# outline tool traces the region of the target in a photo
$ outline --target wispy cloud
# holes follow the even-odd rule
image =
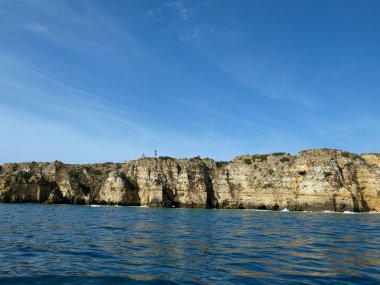
[[[186,6],[184,2],[182,1],[172,1],[174,2],[166,3],[166,7],[168,7],[174,10],[177,14],[180,19],[184,21],[188,21],[193,13],[193,9]]]
[[[228,42],[245,37],[246,35],[244,32],[233,29],[226,29],[222,30],[214,25],[208,24],[192,24],[192,25],[176,27],[175,31],[178,35],[178,37],[181,41],[186,42],[194,46],[196,46],[209,43],[209,41],[222,44]]]
[[[146,22],[153,23],[157,23],[161,21],[160,10],[154,10],[150,9],[146,11],[142,14],[142,19]]]
[[[231,147],[232,152],[238,150],[234,155],[239,155],[243,153],[251,154],[258,153],[270,153],[282,151],[289,152],[295,154],[299,151],[305,148],[318,148],[320,142],[310,135],[302,131],[302,129],[292,129],[284,122],[279,121],[261,114],[253,109],[249,119],[241,116],[235,116],[227,112],[208,105],[208,102],[200,103],[195,103],[183,100],[180,100],[181,103],[190,107],[204,112],[227,125],[233,126],[234,136],[231,132],[229,137],[236,139],[230,141],[229,147]],[[226,138],[222,136],[217,136],[214,142],[225,142]],[[226,150],[224,155],[219,158],[228,159],[233,158],[227,156],[228,151]],[[316,130],[319,127],[315,124],[312,129]],[[204,127],[204,124],[200,124],[199,128]],[[212,131],[208,125],[207,130]],[[223,129],[226,133],[227,126]]]
[[[104,95],[94,94],[86,90],[64,83],[48,74],[44,74],[29,64],[10,57],[0,56],[0,94],[2,99],[0,103],[0,137],[8,139],[0,140],[0,148],[7,153],[0,156],[0,163],[8,161],[42,160],[49,161],[57,159],[68,162],[115,161],[126,160],[136,158],[136,154],[144,152],[149,146],[155,135],[153,123],[155,120],[142,112],[127,107],[110,100]]]
[[[23,1],[16,1],[12,4],[4,5],[3,21],[9,25],[18,22],[20,27],[25,30],[50,40],[59,47],[69,49],[88,54],[98,54],[103,53],[115,55],[132,60],[139,58],[143,58],[142,54],[148,53],[147,49],[125,28],[121,28],[115,19],[102,10],[90,1],[78,1],[73,5],[66,1]]]
[[[76,1],[22,0],[0,1],[0,116],[0,139],[0,148],[5,154],[0,156],[0,160],[47,160],[62,159],[70,162],[129,159],[158,148],[160,155],[190,156],[200,154],[222,159],[230,159],[232,153],[252,152],[291,151],[308,147],[316,147],[331,140],[342,146],[361,145],[363,137],[374,150],[379,143],[379,121],[373,107],[367,112],[374,117],[365,120],[364,112],[345,116],[343,110],[335,110],[332,105],[339,109],[342,97],[333,98],[345,81],[334,82],[334,71],[331,67],[322,72],[330,63],[322,63],[317,67],[309,63],[310,52],[303,54],[303,41],[284,52],[282,43],[276,36],[284,37],[287,42],[292,40],[280,34],[282,30],[261,28],[262,18],[249,17],[242,6],[238,9],[231,3],[178,0],[144,3],[130,1],[114,4],[103,1],[80,0]],[[376,82],[364,92],[371,92],[373,97],[362,97],[375,103]],[[121,9],[140,12],[132,17],[122,16]],[[268,20],[269,24],[276,28],[280,22]],[[334,90],[322,94],[326,89],[335,86]],[[366,73],[377,74],[374,67]],[[326,111],[317,104],[325,103]],[[356,92],[347,92],[352,98]],[[347,83],[346,90],[354,85]],[[353,71],[348,78],[358,74]],[[356,121],[352,117],[362,118]]]
[[[152,18],[154,18],[155,14],[153,11],[154,10],[149,10],[145,12],[142,17],[143,17],[144,20],[148,20]]]
[[[231,159],[225,149],[231,149],[233,145],[239,145],[243,143],[236,139],[226,138],[218,132],[208,129],[198,130],[196,135],[163,125],[154,117],[139,110],[129,108],[109,99],[103,94],[96,94],[61,81],[50,74],[26,62],[9,56],[0,55],[0,91],[2,98],[0,105],[0,136],[9,138],[0,142],[0,146],[7,154],[0,157],[0,163],[8,161],[51,161],[56,159],[68,162],[120,161],[134,159],[141,153],[146,153],[155,148],[159,150],[159,154],[183,157],[199,155],[206,156],[213,152],[221,159]],[[210,143],[218,140],[218,146],[211,147]],[[162,140],[163,136],[168,140]],[[9,145],[9,141],[15,142]]]
[[[0,141],[0,147],[3,151],[0,159],[0,163],[20,161],[52,161],[57,159],[70,163],[87,163],[97,161],[121,161],[135,158],[136,154],[144,150],[147,146],[138,136],[124,137],[115,137],[112,133],[102,132],[97,132],[85,133],[79,128],[74,127],[64,121],[49,120],[45,120],[28,113],[19,111],[0,104],[0,119],[2,123],[0,126],[0,131],[1,137],[8,138]],[[99,124],[100,120],[94,120],[92,124]],[[78,121],[77,124],[84,124],[85,122]]]
[[[267,124],[263,124],[257,123],[251,120],[244,119],[233,116],[221,111],[215,110],[214,108],[210,107],[209,107],[207,103],[196,104],[188,101],[182,100],[177,100],[181,103],[191,107],[194,108],[204,111],[215,116],[220,117],[226,119],[231,122],[237,123],[240,125],[244,125],[253,128],[262,133],[273,135],[277,134],[277,132],[275,128],[268,127]],[[260,120],[261,121],[262,117]]]
[[[254,51],[240,48],[249,42],[249,38],[247,32],[234,26],[223,28],[212,22],[204,21],[202,23],[198,22],[193,19],[190,21],[190,15],[195,14],[198,10],[207,6],[207,3],[189,5],[186,1],[175,1],[166,4],[166,6],[177,12],[179,18],[187,22],[180,24],[171,24],[169,29],[176,34],[180,41],[189,45],[201,57],[228,76],[243,87],[251,89],[255,95],[264,97],[279,101],[287,102],[314,110],[319,107],[317,99],[310,91],[301,89],[297,80],[299,76],[294,69],[294,64],[290,63],[279,65],[275,58],[268,57],[265,51],[260,54]],[[234,44],[241,49],[239,51],[232,49],[224,48],[224,45],[230,46]]]
[[[45,74],[37,68],[26,63],[8,56],[0,56],[0,61],[1,65],[0,70],[0,89],[13,90],[13,92],[2,92],[4,97],[8,96],[14,100],[18,99],[23,101],[30,105],[48,110],[55,110],[55,112],[63,114],[68,117],[79,116],[89,121],[102,118],[105,120],[118,121],[118,124],[123,124],[145,135],[149,133],[141,124],[133,119],[137,117],[142,118],[149,116],[138,110],[134,110],[118,104],[109,99],[103,94],[95,94],[86,90],[71,86],[58,80],[54,76]],[[101,122],[98,126],[102,126]]]
[[[249,88],[255,96],[263,96],[274,100],[287,102],[311,109],[317,109],[319,106],[315,97],[309,92],[305,91],[298,87],[297,75],[292,65],[286,66],[275,66],[277,65],[274,59],[267,58],[265,55],[261,58],[253,54],[238,54],[232,50],[227,50],[221,53],[219,46],[223,45],[223,42],[228,39],[228,42],[241,40],[241,37],[244,37],[244,33],[228,33],[221,32],[215,27],[205,25],[203,26],[196,26],[190,29],[182,29],[179,33],[179,39],[192,47],[198,54],[201,57],[245,88]],[[212,51],[219,50],[218,54]]]
[[[32,22],[25,22],[21,24],[25,29],[33,32],[39,35],[45,35],[52,38],[52,39],[56,40],[57,38],[51,30],[46,26],[38,23]]]
[[[195,26],[188,28],[181,28],[178,36],[181,41],[186,42],[195,42],[200,41],[205,38],[213,36],[216,32],[215,28],[213,26],[209,25],[195,25]]]

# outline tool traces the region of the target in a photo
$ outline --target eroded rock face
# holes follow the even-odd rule
[[[101,188],[97,201],[100,203],[112,204],[121,205],[140,205],[140,199],[139,199],[137,187],[131,183],[124,173],[118,173],[115,171],[111,171],[108,177],[105,182]]]
[[[296,156],[284,153],[278,153],[266,155],[245,155],[237,157],[232,162],[216,162],[210,159],[193,158],[189,159],[175,159],[167,157],[153,158],[145,158],[121,164],[111,163],[84,165],[66,165],[58,161],[50,163],[30,163],[6,164],[0,167],[0,198],[2,202],[68,203],[79,204],[98,203],[124,205],[144,205],[162,207],[233,208],[250,208],[279,210],[284,209],[306,211],[380,211],[380,154],[367,154],[359,155],[337,150],[322,149],[303,151]]]

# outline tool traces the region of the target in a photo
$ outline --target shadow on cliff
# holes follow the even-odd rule
[[[168,186],[164,185],[162,187],[162,201],[163,207],[173,207],[177,208],[181,206],[180,205],[177,195],[178,194],[172,191]]]
[[[205,172],[205,184],[207,196],[206,197],[206,208],[208,209],[219,208],[219,203],[217,198],[216,197],[211,176],[210,169],[207,168]]]
[[[131,179],[126,175],[124,173],[120,173],[119,176],[123,181],[124,187],[122,196],[121,200],[117,201],[109,201],[99,200],[99,191],[93,201],[96,203],[106,205],[130,206],[141,206],[141,199],[139,195],[139,187],[136,182]]]
[[[123,205],[128,206],[141,206],[141,199],[139,195],[139,187],[136,182],[132,181],[132,180],[125,176],[124,178],[124,182],[126,190],[125,197],[125,203],[123,203]]]

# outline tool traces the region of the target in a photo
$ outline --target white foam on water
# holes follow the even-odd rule
[[[342,212],[342,214],[356,214],[356,212],[349,211],[346,211]]]
[[[95,208],[100,207],[122,207],[124,206],[114,205],[102,205],[96,204],[92,204],[90,205],[86,205],[92,207],[97,207]]]
[[[289,212],[289,209],[285,208],[282,210],[280,211],[282,212]]]
[[[268,212],[273,210],[258,209],[245,209],[243,210],[250,211],[264,212]]]

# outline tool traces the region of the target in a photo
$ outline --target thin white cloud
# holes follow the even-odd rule
[[[179,32],[179,39],[184,42],[193,42],[200,41],[205,38],[212,36],[215,34],[215,29],[213,26],[209,25],[195,25],[194,27],[188,28],[182,28]]]
[[[18,22],[20,27],[25,30],[50,40],[57,46],[88,54],[96,54],[105,53],[126,59],[135,61],[140,58],[145,62],[149,55],[148,49],[135,38],[125,27],[121,27],[115,19],[90,1],[78,1],[73,5],[66,1],[49,1],[45,0],[37,1],[26,1],[22,0],[9,3],[0,10],[4,10],[3,21],[10,26]]]
[[[146,11],[145,11],[142,16],[142,19],[147,22],[151,22],[154,23],[159,22],[158,12],[154,11],[150,9]]]
[[[193,14],[193,9],[189,8],[185,5],[183,1],[174,1],[169,3],[168,4],[167,2],[165,6],[170,8],[174,10],[177,14],[180,19],[184,21],[188,21],[190,18],[191,14]]]
[[[274,58],[267,58],[265,53],[259,55],[252,51],[237,52],[232,49],[228,50],[223,48],[225,43],[230,44],[235,42],[238,47],[245,43],[240,41],[247,37],[246,33],[233,27],[226,29],[222,29],[217,26],[204,23],[200,24],[191,21],[182,25],[173,25],[168,29],[177,34],[178,39],[192,47],[200,56],[242,86],[251,89],[257,95],[280,101],[288,102],[297,105],[311,109],[318,109],[319,107],[316,97],[312,95],[310,91],[301,89],[296,81],[297,75],[291,63],[286,66],[278,66]],[[181,11],[185,16],[183,20],[188,20],[188,11],[195,11],[192,5],[189,9],[185,1],[175,1],[166,4],[166,6],[176,11],[181,19]],[[207,5],[206,2],[200,5]]]
[[[27,22],[22,24],[22,25],[25,29],[38,33],[45,33],[49,32],[49,30],[46,26],[36,23],[34,23]]]
[[[40,36],[45,36],[55,41],[58,39],[57,37],[51,29],[46,26],[39,23],[33,22],[25,22],[20,25],[24,28],[24,29],[32,32]]]
[[[238,118],[234,116],[229,115],[224,112],[219,111],[207,106],[205,105],[207,104],[196,104],[183,100],[177,100],[181,103],[191,107],[194,108],[201,110],[213,115],[226,119],[231,122],[238,123],[239,125],[243,125],[251,127],[262,133],[268,134],[271,135],[276,135],[277,133],[276,129],[267,126],[267,124],[263,124],[257,123],[251,120],[249,120]],[[263,118],[259,119],[262,120]]]
[[[155,15],[155,13],[151,10],[146,11],[143,15],[143,19],[149,19],[154,17]]]
[[[3,98],[8,97],[14,100],[21,100],[28,104],[38,106],[47,110],[54,110],[58,113],[65,114],[69,117],[74,116],[81,117],[89,121],[96,117],[96,121],[101,118],[105,121],[117,121],[119,125],[123,125],[143,135],[149,134],[149,131],[144,128],[135,118],[148,118],[148,116],[141,111],[122,106],[110,100],[103,94],[95,94],[87,91],[80,88],[71,86],[58,80],[50,75],[44,74],[35,67],[9,56],[2,55],[0,58],[0,90],[2,90]]]
[[[241,85],[252,90],[257,95],[280,101],[288,102],[312,109],[318,109],[319,106],[316,98],[306,91],[301,90],[298,86],[296,72],[291,68],[284,66],[277,67],[274,59],[269,59],[264,56],[261,58],[257,55],[253,53],[236,53],[232,50],[225,50],[218,48],[224,44],[220,39],[226,40],[227,34],[219,33],[217,28],[209,26],[196,26],[192,29],[182,29],[179,33],[179,39],[188,44],[205,60]],[[239,38],[233,33],[228,40],[235,40]],[[218,53],[213,51],[218,49]]]
[[[156,123],[157,119],[139,111],[127,108],[104,98],[104,95],[95,94],[67,84],[50,75],[45,74],[33,66],[9,56],[1,55],[0,60],[0,93],[4,100],[0,104],[0,136],[9,138],[0,142],[0,147],[6,154],[0,157],[0,163],[8,161],[51,161],[57,159],[72,163],[79,162],[84,163],[102,161],[120,161],[134,159],[141,154],[158,149],[160,155],[183,156],[209,155],[214,151],[214,155],[224,159],[230,156],[226,150],[233,149],[232,145],[242,144],[235,139],[227,138],[208,129],[201,130],[197,129],[196,135],[180,131],[176,128]],[[8,79],[4,82],[5,74],[9,75]],[[218,140],[217,146],[212,145]]]
[[[223,42],[228,41],[239,39],[245,37],[246,35],[245,33],[234,29],[230,29],[224,30],[220,29],[213,25],[205,24],[196,24],[191,26],[187,26],[175,27],[174,29],[177,34],[179,39],[184,42],[187,42],[192,45],[196,46],[199,44],[200,46],[206,42],[214,41],[215,42],[220,42],[221,45]]]
[[[130,136],[120,137],[115,137],[112,133],[100,132],[85,133],[69,124],[62,121],[55,121],[45,120],[24,112],[19,111],[0,104],[0,119],[3,123],[0,126],[0,136],[6,139],[0,141],[0,147],[2,150],[2,154],[0,158],[0,163],[8,162],[33,161],[52,161],[56,159],[71,163],[85,163],[99,161],[120,161],[132,159],[136,157],[136,153],[140,153],[140,147],[146,145],[142,140],[138,140],[136,134]],[[93,123],[96,124],[100,121],[94,120]],[[79,120],[77,124],[83,124]]]

